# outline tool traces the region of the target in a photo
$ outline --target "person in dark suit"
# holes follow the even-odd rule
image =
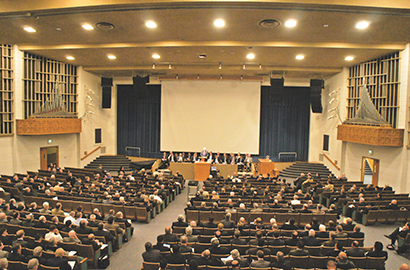
[[[235,264],[235,260],[239,265],[237,266],[244,267],[248,267],[249,265],[249,263],[247,259],[241,257],[239,252],[237,249],[233,249],[230,253],[231,256],[229,257],[232,257],[232,260],[230,260],[226,261],[226,265],[231,267],[234,268],[236,263]]]
[[[158,235],[157,238],[157,244],[153,246],[153,250],[154,249],[161,251],[170,251],[170,248],[169,248],[165,246],[164,245],[164,235]]]
[[[213,254],[229,254],[229,250],[227,248],[223,247],[220,246],[220,243],[218,239],[217,238],[213,238],[211,241],[211,248],[209,249],[212,255]]]
[[[233,228],[235,227],[235,223],[231,220],[231,213],[227,213],[225,216],[225,217],[221,222],[224,226],[224,228]]]
[[[269,261],[265,261],[264,258],[265,255],[263,250],[259,250],[256,255],[257,255],[257,260],[251,263],[250,266],[252,268],[268,268],[270,267],[270,263]]]
[[[211,263],[211,252],[207,249],[203,251],[200,257],[193,258],[192,260],[196,261],[198,266],[205,265],[210,265]]]
[[[97,228],[99,224],[101,222],[96,219],[96,215],[95,214],[92,214],[89,216],[89,220],[87,226]],[[80,224],[81,226],[81,223]]]
[[[258,239],[258,242],[257,247],[251,248],[247,250],[247,254],[250,255],[257,255],[257,252],[261,250],[264,252],[264,255],[270,255],[270,249],[266,248],[265,247],[265,240],[263,239]]]
[[[388,253],[385,251],[383,251],[383,244],[381,242],[377,241],[376,241],[374,245],[374,247],[373,251],[369,251],[366,255],[368,257],[385,257],[385,260],[389,259],[388,258]]]
[[[206,228],[217,228],[218,225],[215,223],[214,222],[214,218],[212,215],[208,217],[208,222],[203,223],[202,226]]]
[[[308,236],[303,238],[304,245],[309,246],[320,246],[321,244],[320,240],[318,240],[315,236],[315,230],[311,229],[309,232]]]
[[[279,268],[285,270],[290,270],[292,269],[290,261],[284,258],[284,253],[282,251],[278,251],[276,255],[277,259],[276,261],[272,263],[272,267]]]
[[[337,242],[335,245],[335,246],[334,250],[331,250],[327,252],[326,256],[336,257],[340,254],[339,253],[343,251],[343,246],[342,242]]]
[[[87,222],[86,220],[82,220],[81,219],[80,224],[75,230],[76,233],[79,234],[88,234],[86,235],[93,233],[93,229],[87,226]]]
[[[187,261],[186,260],[185,256],[181,254],[180,250],[180,246],[178,244],[174,244],[171,249],[172,253],[166,255],[165,259],[166,259],[168,263],[173,264],[183,264]]]
[[[246,245],[246,240],[244,239],[240,239],[241,233],[239,230],[235,230],[234,234],[234,238],[231,240],[231,244],[240,245]]]
[[[33,241],[28,242],[27,246],[25,247],[29,249],[34,249],[39,246],[43,249],[45,248],[45,245],[42,243],[43,239],[42,235],[39,233],[38,232],[35,236],[35,240]]]
[[[410,231],[410,225],[408,221],[403,227],[399,227],[393,231],[390,235],[384,235],[388,238],[391,239],[391,244],[388,245],[387,248],[392,249],[394,249],[395,242],[397,241],[398,236],[405,238]]]
[[[347,254],[344,252],[340,252],[338,256],[336,264],[338,270],[339,269],[356,269],[356,267],[354,263],[350,260],[347,258]]]
[[[307,256],[309,255],[309,251],[304,249],[304,245],[303,241],[299,241],[297,244],[297,248],[296,249],[289,252],[289,255],[296,256]]]
[[[58,267],[61,269],[59,270],[71,270],[71,266],[68,264],[68,260],[65,258],[63,258],[64,253],[65,253],[64,249],[60,248],[58,248],[55,253],[55,257],[47,260],[47,266]]]
[[[361,227],[358,223],[354,228],[353,233],[349,233],[349,238],[364,238],[365,236],[363,232],[361,232]]]
[[[365,256],[365,252],[364,250],[359,248],[359,242],[357,241],[353,241],[351,246],[352,248],[346,251],[346,254],[350,257],[363,257]]]
[[[347,218],[346,221],[346,223],[342,224],[343,230],[346,231],[353,231],[355,226],[353,223],[353,219],[351,218]]]
[[[318,232],[314,235],[318,238],[327,238],[329,237],[329,233],[327,232],[326,231],[326,226],[322,224],[320,225],[319,226],[319,232]]]
[[[295,224],[295,220],[292,218],[290,219],[289,220],[289,221],[282,225],[281,228],[283,230],[296,230],[299,228],[293,224]]]
[[[161,261],[162,257],[160,251],[156,249],[153,249],[152,243],[150,242],[146,242],[145,245],[145,250],[146,250],[142,255],[144,261],[147,262],[155,262],[159,263]]]
[[[33,250],[33,254],[32,255],[27,257],[27,260],[30,261],[32,259],[37,259],[40,264],[45,265],[46,265],[47,261],[48,260],[42,257],[43,251],[42,247],[38,246]]]
[[[28,227],[34,227],[35,225],[34,220],[34,216],[30,214],[31,215],[27,215],[25,220],[21,223],[21,226]]]
[[[292,235],[290,239],[286,239],[285,241],[285,245],[290,246],[297,246],[298,241],[299,243],[298,236],[298,232],[295,230],[292,234]]]
[[[116,241],[115,237],[111,233],[110,231],[105,229],[105,227],[104,223],[100,222],[98,226],[98,230],[94,231],[94,235],[99,236],[104,236],[105,239],[107,243],[110,242],[112,242],[114,247],[114,245]]]
[[[23,239],[25,235],[24,232],[24,230],[18,230],[16,233],[17,238],[16,240],[12,242],[12,245],[16,244],[20,244],[22,248],[23,247],[26,247],[28,243],[28,242]]]
[[[87,238],[82,239],[82,244],[86,245],[90,245],[92,246],[94,251],[98,250],[103,245],[99,241],[95,239],[95,235],[92,233],[85,237]]]
[[[184,235],[183,234],[180,238],[180,252],[184,254],[186,253],[190,253],[193,252],[193,248],[187,245],[187,243],[188,241],[186,236]]]
[[[174,229],[174,227],[182,227],[184,228],[188,226],[188,223],[186,222],[184,222],[184,216],[181,214],[179,214],[177,218],[177,221],[172,223],[172,229]]]
[[[21,245],[17,243],[12,246],[12,249],[7,259],[10,261],[16,261],[27,262],[27,258],[22,254],[21,253]]]
[[[171,228],[172,227],[169,226],[165,227],[165,234],[163,235],[164,237],[164,241],[165,243],[172,242],[178,242],[178,238],[176,234],[173,233]]]
[[[269,241],[269,245],[272,246],[283,246],[285,245],[285,241],[284,240],[279,238],[280,234],[278,231],[275,231],[273,235],[274,237],[273,239]]]
[[[397,200],[393,199],[390,204],[386,206],[386,209],[394,210],[398,210],[400,209],[397,203]]]

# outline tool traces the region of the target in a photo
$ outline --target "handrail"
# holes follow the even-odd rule
[[[139,155],[137,156],[140,157],[141,155],[141,148],[139,147],[132,147],[129,146],[125,147],[125,154],[127,154],[127,150],[130,149],[138,150]]]
[[[283,154],[287,154],[288,155],[293,154],[295,157],[295,162],[297,159],[297,153],[295,152],[280,152],[278,155],[278,159],[280,163],[281,159],[281,155]]]
[[[101,146],[96,147],[94,150],[93,150],[83,157],[81,158],[81,162],[83,160],[95,152],[101,148]]]
[[[328,157],[324,152],[323,155],[336,169],[340,171],[340,167],[338,167],[334,161],[329,158],[331,157]]]

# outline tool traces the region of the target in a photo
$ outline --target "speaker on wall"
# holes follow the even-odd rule
[[[101,78],[102,94],[102,107],[103,109],[107,108],[111,108],[111,96],[112,98],[111,88],[113,85],[113,78],[103,77]]]
[[[111,86],[103,86],[102,89],[102,109],[111,108],[111,99],[112,93]]]
[[[273,102],[279,102],[283,100],[285,91],[284,90],[284,78],[279,78],[281,79],[271,79],[271,90],[270,95],[272,103]]]
[[[311,79],[310,82],[310,99],[312,111],[314,113],[321,113],[323,112],[322,101],[321,96],[322,98],[322,90],[324,87],[324,80],[315,79]]]
[[[143,77],[137,75],[133,77],[133,88],[137,96],[138,97],[144,99],[142,98],[147,98],[148,95],[147,90],[146,84],[149,82],[149,76]]]

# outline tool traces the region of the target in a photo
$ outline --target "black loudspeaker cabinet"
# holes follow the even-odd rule
[[[111,78],[106,77],[102,77],[101,80],[101,86],[113,86],[113,79]]]
[[[313,114],[314,113],[321,113],[323,112],[322,101],[322,90],[324,87],[324,80],[315,79],[311,79],[310,82],[310,101]]]
[[[111,86],[103,86],[102,89],[102,108],[104,109],[111,108],[111,99],[112,93]]]
[[[285,92],[284,87],[284,78],[279,78],[281,79],[271,79],[271,86],[270,97],[272,102],[279,102],[283,100]]]
[[[148,95],[146,83],[150,82],[149,81],[149,76],[144,77],[136,76],[134,77],[133,78],[133,88],[136,95],[138,99],[144,99],[148,97]]]

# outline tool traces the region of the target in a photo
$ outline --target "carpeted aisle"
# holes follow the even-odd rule
[[[133,222],[134,230],[134,234],[131,241],[124,244],[120,251],[113,253],[110,259],[110,265],[106,270],[131,269],[140,269],[142,265],[142,254],[145,250],[144,245],[148,240],[155,245],[157,236],[164,233],[164,229],[167,225],[171,226],[172,222],[176,220],[177,216],[184,213],[183,208],[184,210],[187,200],[187,196],[188,188],[186,187],[176,198],[175,200],[171,202],[167,208],[148,224]]]

